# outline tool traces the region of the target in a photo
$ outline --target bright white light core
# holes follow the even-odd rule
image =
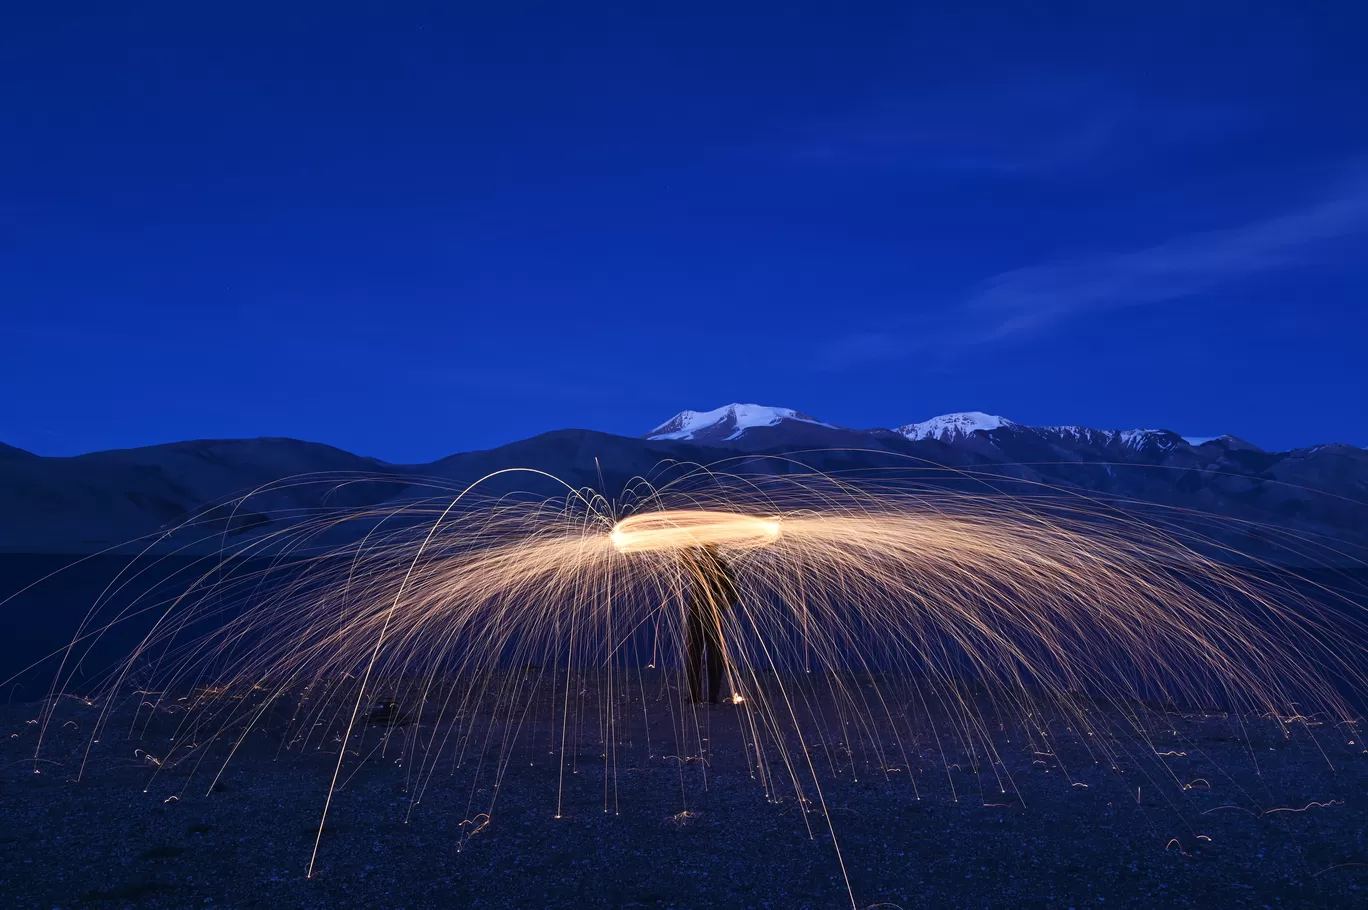
[[[780,520],[727,512],[700,510],[670,510],[634,515],[617,523],[609,535],[614,546],[622,553],[658,551],[694,547],[711,544],[731,548],[751,548],[769,545],[781,536]]]

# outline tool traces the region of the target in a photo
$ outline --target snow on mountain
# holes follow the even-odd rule
[[[1143,441],[1147,433],[1163,431],[1137,430],[1104,430],[1078,425],[1054,425],[1048,426],[1023,428],[1040,435],[1059,440],[1067,440],[1071,442],[1105,446],[1119,441],[1123,444],[1129,444],[1137,440]]]
[[[970,433],[980,430],[992,430],[1004,427],[1017,426],[1014,422],[1001,417],[976,411],[942,415],[923,422],[909,424],[898,428],[894,431],[909,439],[914,440],[933,438],[948,442],[967,437]]]
[[[1006,418],[978,411],[950,413],[900,427],[893,431],[911,441],[933,439],[950,444],[965,442],[982,430],[985,434],[1004,430],[1066,444],[1076,443],[1102,447],[1120,446],[1130,449],[1154,448],[1166,451],[1185,441],[1190,445],[1199,445],[1209,438],[1196,436],[1192,442],[1164,429],[1102,430],[1076,425],[1035,427],[1019,424]],[[748,429],[773,426],[789,421],[834,429],[839,428],[792,409],[734,403],[709,411],[683,411],[646,434],[645,438],[653,440],[684,440],[707,443],[732,442],[740,439]]]
[[[646,434],[645,438],[655,440],[730,441],[738,439],[748,428],[774,426],[787,420],[827,427],[834,427],[796,410],[751,404],[733,403],[710,411],[702,412],[685,410]]]
[[[1184,440],[1170,431],[1159,429],[1137,429],[1135,430],[1112,431],[1123,445],[1131,447],[1139,447],[1152,443],[1165,449],[1171,448],[1175,443]]]
[[[1128,446],[1138,446],[1153,438],[1166,438],[1177,435],[1166,430],[1155,429],[1106,430],[1077,425],[1057,425],[1025,428],[1040,434],[1059,437],[1066,437],[1075,441],[1102,444],[1118,443]]]
[[[1020,424],[1005,418],[976,411],[943,415],[897,428],[896,432],[910,440],[935,439],[948,443],[965,442],[974,432],[1007,429],[1048,438],[1065,439],[1074,442],[1105,446],[1117,444],[1130,448],[1139,448],[1152,445],[1162,449],[1169,449],[1183,439],[1170,431],[1161,429],[1103,430],[1077,425],[1032,427]],[[1191,446],[1201,443],[1188,441]]]

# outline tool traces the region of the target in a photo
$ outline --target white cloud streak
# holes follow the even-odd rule
[[[974,290],[965,301],[929,325],[910,326],[901,331],[864,331],[841,337],[823,348],[821,362],[830,369],[903,357],[931,347],[953,351],[979,344],[1019,341],[1060,322],[1098,312],[1155,305],[1194,296],[1265,273],[1305,262],[1317,246],[1368,230],[1368,179],[1357,179],[1313,205],[1228,229],[1183,235],[1143,249],[1106,255],[1052,261],[999,273]]]
[[[1027,333],[1076,314],[1149,305],[1187,297],[1264,272],[1296,264],[1316,245],[1368,228],[1368,181],[1361,181],[1335,196],[1303,209],[1231,229],[1185,235],[1142,250],[1097,257],[1052,262],[1005,272],[987,281],[962,307],[963,316],[982,325],[981,341],[1000,340]]]

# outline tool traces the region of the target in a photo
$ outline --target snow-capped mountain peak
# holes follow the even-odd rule
[[[942,415],[922,422],[910,424],[897,428],[895,432],[911,440],[928,439],[938,439],[947,442],[967,437],[971,433],[980,430],[992,430],[1016,425],[1013,421],[997,416],[975,411]]]
[[[644,438],[657,440],[731,441],[739,438],[746,430],[754,427],[773,426],[785,420],[789,420],[829,427],[834,425],[823,423],[810,416],[791,409],[739,403],[732,403],[716,409],[703,412],[685,410],[646,434]]]
[[[1080,425],[1028,425],[981,411],[953,412],[895,428],[892,432],[910,441],[934,440],[952,446],[987,451],[985,445],[999,453],[1034,446],[1035,457],[1041,457],[1040,443],[1066,453],[1082,447],[1093,453],[1088,457],[1139,457],[1144,453],[1156,456],[1179,448],[1215,446],[1221,449],[1263,450],[1235,437],[1183,436],[1170,430],[1154,428],[1107,430]],[[745,447],[801,444],[821,446],[857,445],[862,434],[874,437],[876,447],[891,434],[885,429],[854,430],[821,421],[793,409],[734,402],[709,411],[684,410],[644,435],[647,440],[677,440],[708,444],[739,444]]]
[[[1083,426],[1028,426],[997,416],[975,411],[944,415],[898,428],[896,432],[911,440],[935,439],[952,445],[969,440],[975,432],[1007,429],[1053,442],[1082,443],[1105,446],[1119,445],[1131,449],[1139,449],[1151,446],[1166,450],[1183,440],[1174,433],[1160,429],[1100,430]]]

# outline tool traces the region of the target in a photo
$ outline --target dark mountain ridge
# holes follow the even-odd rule
[[[580,429],[557,430],[491,449],[459,453],[422,465],[395,465],[321,444],[285,438],[200,440],[52,459],[0,446],[0,552],[91,553],[171,527],[208,507],[268,486],[245,503],[229,533],[247,533],[284,516],[327,506],[362,507],[432,495],[427,479],[455,489],[491,474],[519,467],[554,475],[572,487],[593,487],[613,496],[634,477],[657,477],[673,463],[710,464],[729,459],[749,472],[786,473],[798,470],[793,461],[823,472],[901,472],[915,475],[916,484],[1037,495],[1046,491],[1072,492],[1139,509],[1150,505],[1226,518],[1222,531],[1237,548],[1256,542],[1265,524],[1353,550],[1368,541],[1368,451],[1344,444],[1317,445],[1274,454],[1230,436],[1189,440],[1168,430],[1109,431],[1083,427],[1030,427],[974,411],[892,429],[858,430],[835,426],[789,409],[732,404],[714,412],[685,412],[640,439]],[[557,484],[526,470],[503,474],[482,488],[494,493],[523,490],[554,494]],[[298,484],[280,482],[303,475],[312,481]]]

